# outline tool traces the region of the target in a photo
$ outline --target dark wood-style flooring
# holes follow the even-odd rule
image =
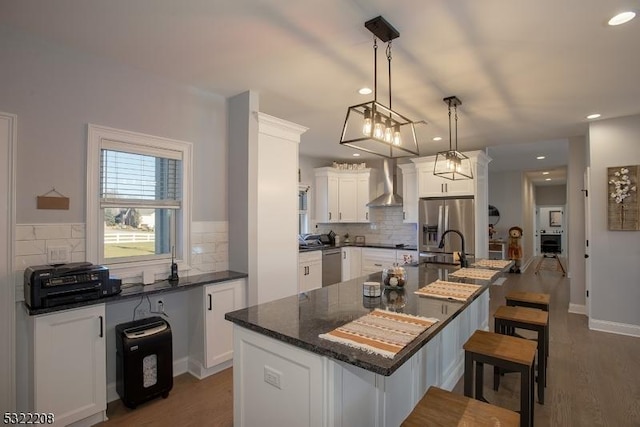
[[[545,395],[545,405],[535,405],[535,426],[558,426],[593,427],[600,426],[625,427],[640,426],[640,338],[590,331],[587,326],[587,316],[568,314],[569,296],[569,281],[558,272],[543,269],[535,276],[535,261],[522,275],[510,274],[503,286],[491,286],[490,314],[504,303],[504,295],[510,290],[551,293],[550,328],[550,352],[548,370],[548,384]],[[135,410],[126,409],[120,401],[109,403],[107,413],[109,420],[100,426],[197,426],[232,427],[233,421],[232,369],[227,370],[200,381],[186,374],[175,377],[173,389],[167,399],[156,399],[140,406]],[[506,374],[497,393],[491,387],[492,376],[487,365],[485,377],[485,396],[491,403],[518,411],[519,401],[519,380],[517,374]],[[453,391],[463,394],[462,379]],[[493,317],[490,322],[493,329]]]

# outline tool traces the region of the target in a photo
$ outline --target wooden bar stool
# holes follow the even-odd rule
[[[535,308],[548,312],[550,307],[550,294],[525,292],[519,291],[510,291],[505,297],[507,306],[517,306]],[[546,351],[546,356],[548,359],[549,353],[549,334],[547,334]]]
[[[485,363],[508,370],[520,372],[521,377],[520,398],[520,426],[533,426],[534,406],[534,371],[536,348],[536,343],[529,340],[480,330],[476,330],[463,346],[465,353],[464,388],[464,394],[468,397],[474,397],[474,362],[475,364],[475,398],[484,401],[483,392],[483,369]]]
[[[537,309],[521,307],[500,306],[494,314],[494,332],[502,334],[508,334],[517,328],[529,330],[537,332],[538,364],[538,374],[537,378],[538,386],[538,401],[544,405],[544,391],[546,384],[547,351],[546,347],[548,343],[547,337],[548,333],[548,312]],[[494,390],[498,389],[500,380],[499,367],[494,368]]]
[[[489,426],[516,427],[520,425],[520,415],[516,412],[443,390],[432,386],[427,392],[407,418],[402,422],[401,427],[415,427],[436,426],[440,427],[475,426]]]

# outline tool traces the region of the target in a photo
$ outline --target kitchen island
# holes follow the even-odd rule
[[[458,268],[452,266],[421,265],[407,268],[407,279],[403,290],[389,289],[380,297],[363,297],[362,286],[363,281],[381,281],[381,272],[312,291],[229,313],[225,317],[234,324],[234,422],[236,426],[278,425],[293,426],[398,426],[431,385],[451,390],[463,375],[464,357],[462,346],[475,329],[488,329],[489,280],[461,280],[482,286],[465,302],[416,296],[414,291],[436,280],[462,281],[448,276]],[[385,357],[323,339],[318,336],[369,313],[375,307],[439,320],[392,358]]]

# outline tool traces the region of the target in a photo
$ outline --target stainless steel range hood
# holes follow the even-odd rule
[[[383,175],[384,193],[367,204],[368,207],[394,207],[403,205],[403,198],[397,194],[396,171],[396,160],[385,158],[383,161]]]

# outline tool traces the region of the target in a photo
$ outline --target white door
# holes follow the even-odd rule
[[[585,218],[585,282],[586,294],[585,298],[586,308],[586,313],[589,319],[591,318],[590,313],[590,304],[591,274],[590,245],[591,239],[591,222],[590,220],[591,216],[589,199],[590,187],[590,168],[586,167],[584,174],[584,188]]]
[[[14,240],[13,231],[15,227],[14,211],[15,155],[15,146],[17,123],[17,116],[4,113],[0,113],[0,172],[0,196],[1,194],[0,209],[0,342],[2,346],[0,353],[0,413],[16,411],[15,392],[15,362],[14,358],[15,350],[15,285],[12,279],[13,244]]]

